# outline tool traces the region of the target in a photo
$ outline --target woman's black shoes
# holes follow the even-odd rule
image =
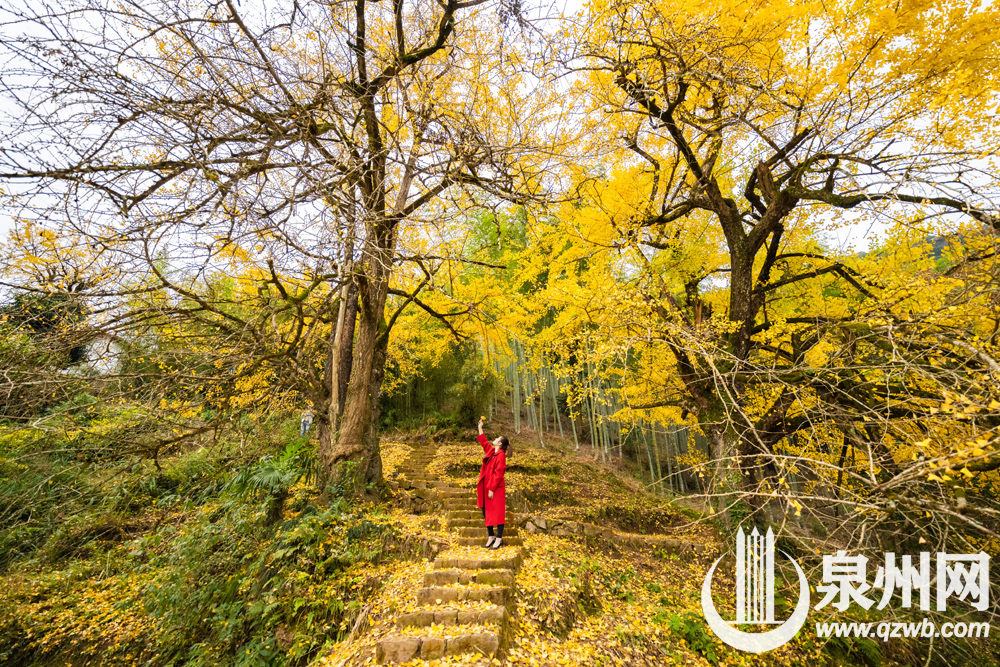
[[[487,548],[494,549],[499,549],[503,544],[502,538],[496,538],[492,545]]]
[[[497,538],[496,537],[491,535],[488,539],[487,543],[483,547],[488,549],[492,548],[492,545]]]

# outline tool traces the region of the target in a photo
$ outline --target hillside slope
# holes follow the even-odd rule
[[[422,518],[412,520],[427,538],[440,546],[440,552],[422,567],[408,568],[386,584],[352,637],[318,662],[323,666],[381,663],[422,664],[487,664],[496,659],[516,664],[662,664],[672,656],[687,665],[716,658],[712,639],[697,629],[694,615],[698,588],[708,557],[718,550],[711,530],[692,521],[594,462],[567,450],[516,445],[509,460],[506,546],[498,550],[484,550],[485,530],[474,500],[479,450],[471,441],[424,445],[386,444],[386,473],[404,506],[418,508]],[[684,638],[687,626],[694,628],[691,642]]]

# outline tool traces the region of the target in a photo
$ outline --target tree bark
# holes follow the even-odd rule
[[[395,243],[395,220],[383,220],[365,249],[356,280],[358,287],[357,309],[359,313],[351,363],[351,372],[342,419],[338,431],[330,433],[329,442],[320,441],[320,459],[327,478],[323,482],[342,481],[349,472],[357,483],[377,482],[381,477],[381,461],[378,443],[378,399],[381,389],[387,345],[387,335],[384,311],[388,292],[392,254]],[[352,472],[345,466],[346,462],[355,462],[357,467]]]
[[[338,415],[342,416],[345,408],[353,362],[353,353],[354,339],[358,309],[358,290],[357,283],[352,280],[348,288],[344,323],[344,327],[341,336],[341,350],[338,377],[340,385],[338,389],[339,404],[337,407]]]

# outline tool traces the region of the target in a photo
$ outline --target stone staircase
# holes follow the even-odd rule
[[[507,512],[504,538],[505,546],[497,550],[485,550],[486,534],[481,510],[477,508],[475,488],[460,488],[429,473],[425,467],[435,456],[436,448],[423,447],[414,450],[400,469],[409,488],[433,490],[433,497],[446,515],[449,529],[456,536],[451,540],[452,548],[435,558],[433,570],[424,575],[423,586],[415,592],[418,610],[398,615],[395,622],[396,631],[377,642],[378,663],[402,663],[416,658],[431,660],[448,656],[479,656],[485,662],[504,651],[516,589],[516,575],[525,557],[523,542],[511,513]]]

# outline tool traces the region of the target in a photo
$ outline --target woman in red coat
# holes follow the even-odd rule
[[[483,508],[484,519],[489,537],[485,548],[498,549],[503,545],[502,538],[505,520],[505,494],[504,477],[506,456],[509,445],[508,437],[500,436],[490,443],[483,431],[483,420],[480,419],[478,440],[484,451],[483,461],[477,485],[477,507]]]

